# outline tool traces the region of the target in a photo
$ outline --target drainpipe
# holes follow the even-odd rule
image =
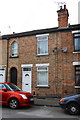
[[[8,75],[8,62],[9,50],[9,38],[7,38],[7,61],[6,74],[6,81],[7,83]]]

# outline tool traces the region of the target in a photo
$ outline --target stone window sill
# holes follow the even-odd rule
[[[50,86],[34,86],[37,88],[50,88]]]
[[[10,56],[10,58],[19,58],[19,56]]]
[[[40,56],[49,56],[49,54],[46,54],[42,55],[36,55],[37,57]]]
[[[77,89],[77,88],[80,89],[80,86],[73,86]]]
[[[72,52],[75,54],[80,53],[80,52]]]

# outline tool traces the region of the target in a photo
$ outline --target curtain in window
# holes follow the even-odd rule
[[[44,54],[48,53],[48,41],[38,41],[38,54]]]
[[[38,85],[48,85],[48,72],[38,72],[37,77],[38,81]]]
[[[37,38],[38,42],[38,54],[43,54],[41,55],[48,54],[48,36],[40,36]]]

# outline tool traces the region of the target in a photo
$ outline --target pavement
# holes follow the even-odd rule
[[[46,106],[59,107],[60,106],[59,103],[60,98],[40,98],[34,97],[34,104],[40,106]]]

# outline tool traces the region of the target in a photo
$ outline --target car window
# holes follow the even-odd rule
[[[9,86],[8,87],[6,83],[5,86],[7,90],[7,91],[11,91],[10,87]]]
[[[4,84],[9,88],[10,88],[11,91],[20,91],[22,90],[15,85],[13,84]]]
[[[2,88],[6,88],[4,84],[0,84],[0,90],[2,90]]]

